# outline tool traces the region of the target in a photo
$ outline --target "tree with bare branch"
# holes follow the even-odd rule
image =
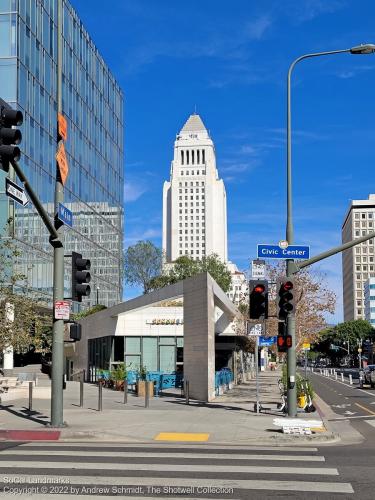
[[[323,328],[327,326],[326,315],[334,313],[336,304],[336,294],[328,287],[323,273],[312,269],[304,268],[293,277],[296,309],[296,349],[300,351],[303,342],[314,342]],[[275,285],[271,285],[269,295],[269,316],[271,316],[267,322],[267,335],[276,336],[278,331],[278,322],[277,317],[279,296]],[[269,265],[267,269],[268,278],[270,282],[277,282],[277,279],[285,276],[285,263],[279,263],[274,266]]]

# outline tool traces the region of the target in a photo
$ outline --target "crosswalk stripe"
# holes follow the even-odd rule
[[[141,448],[149,450],[153,448],[160,449],[192,449],[196,450],[200,448],[206,450],[210,449],[241,451],[271,451],[282,452],[286,451],[291,452],[317,452],[318,448],[314,447],[286,446],[239,446],[221,445],[212,443],[206,444],[208,443],[201,444],[197,443],[193,444],[184,443],[179,445],[172,443],[147,443],[147,448],[144,443],[119,443],[121,444],[115,443],[101,442],[99,446],[98,443],[79,442],[75,441],[60,441],[59,444],[48,442],[31,442],[20,445],[21,447],[36,448],[60,448],[79,449],[83,446],[85,448],[96,448],[100,449],[111,448],[121,448],[125,449],[130,448]]]
[[[186,465],[173,464],[123,463],[106,462],[82,463],[76,461],[76,457],[72,457],[73,462],[52,462],[48,457],[43,461],[37,461],[17,460],[16,462],[6,461],[1,470],[10,469],[15,470],[19,468],[37,469],[66,469],[95,470],[99,469],[104,470],[119,470],[124,471],[128,470],[135,471],[139,470],[144,471],[185,472],[200,472],[235,473],[280,474],[291,473],[296,474],[329,475],[338,475],[337,469],[331,468],[282,467],[264,466],[244,466],[240,465],[236,466],[222,465],[196,465],[192,464]]]
[[[375,420],[365,420],[365,422],[374,427],[375,427]]]
[[[91,456],[100,457],[108,457],[137,458],[156,458],[163,459],[170,458],[195,459],[236,460],[247,460],[290,461],[325,462],[324,456],[308,455],[287,455],[235,454],[231,455],[227,454],[203,453],[167,453],[145,452],[116,452],[116,455],[112,452],[105,452],[93,453],[85,451],[78,451],[74,453],[74,458]],[[13,456],[25,456],[25,451],[16,449],[8,450],[4,451],[0,456],[0,465],[2,455],[6,456],[10,455]],[[46,461],[50,461],[50,455],[45,454],[32,450],[28,450],[26,455],[33,456],[40,458],[46,456]],[[72,451],[53,451],[53,456],[72,456]]]
[[[82,484],[86,486],[90,484],[111,485],[123,485],[129,487],[130,485],[157,486],[170,488],[173,495],[173,487],[194,488],[199,495],[198,489],[209,488],[220,488],[224,489],[229,488],[237,489],[287,491],[312,492],[347,493],[354,493],[351,483],[327,482],[293,481],[268,480],[234,479],[206,479],[170,477],[114,477],[108,476],[88,478],[87,476],[67,476],[58,474],[59,481],[66,480],[71,484]],[[0,474],[0,482],[5,477],[10,477]],[[40,469],[37,474],[40,475]]]

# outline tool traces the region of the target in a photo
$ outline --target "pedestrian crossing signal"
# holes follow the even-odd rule
[[[286,336],[282,335],[278,335],[277,340],[277,344],[278,352],[285,352],[287,351],[286,340]]]

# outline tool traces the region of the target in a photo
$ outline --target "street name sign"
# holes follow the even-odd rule
[[[55,319],[69,320],[70,318],[70,302],[66,300],[63,300],[59,301],[55,301],[55,315],[54,313]]]
[[[277,245],[261,244],[257,244],[257,254],[258,258],[279,259],[310,259],[310,246],[290,245],[286,248],[282,248]]]
[[[19,186],[8,178],[6,176],[6,195],[10,197],[18,203],[25,207],[29,202],[29,201],[25,193],[24,189]]]
[[[58,211],[57,215],[58,219],[66,225],[72,227],[73,223],[73,213],[66,207],[61,203],[59,203],[58,207]]]

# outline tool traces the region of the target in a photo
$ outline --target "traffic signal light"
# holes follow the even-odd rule
[[[286,325],[284,321],[278,323],[278,329],[277,344],[278,352],[285,352],[287,351],[286,340]]]
[[[20,159],[21,153],[17,145],[22,141],[22,133],[17,129],[11,128],[14,126],[20,126],[23,122],[23,115],[21,111],[12,109],[4,100],[0,98],[0,168],[6,172],[9,172],[9,162],[12,160],[17,161]]]
[[[91,263],[89,259],[84,259],[81,254],[72,251],[72,282],[71,280],[72,288],[72,300],[75,301],[82,302],[82,296],[89,296],[91,291],[89,283],[91,279],[91,276],[89,270],[91,266]]]
[[[268,319],[268,280],[250,280],[249,285],[249,300],[250,302],[249,307],[250,319]]]
[[[292,336],[286,334],[286,326],[285,322],[279,322],[278,326],[278,330],[277,343],[278,352],[287,352],[288,348],[292,347]]]
[[[80,341],[81,339],[82,334],[81,331],[82,329],[81,324],[77,323],[73,323],[71,324],[70,325],[70,339],[74,341]]]
[[[279,313],[278,315],[279,319],[286,319],[289,313],[294,312],[295,306],[295,297],[294,284],[292,280],[284,278],[278,279],[279,301]]]

